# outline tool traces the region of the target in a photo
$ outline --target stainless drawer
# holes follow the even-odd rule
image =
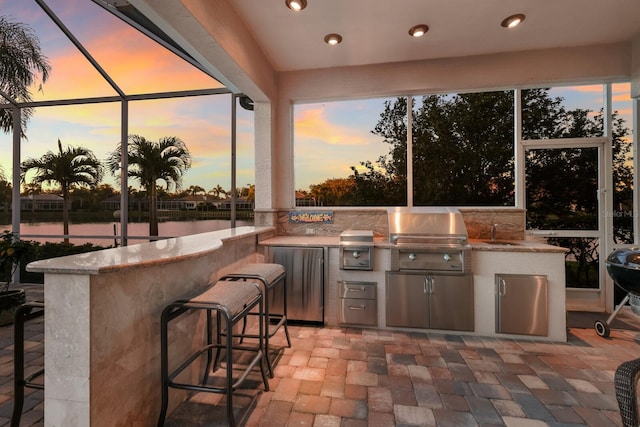
[[[342,281],[338,281],[339,288],[338,291],[338,297],[341,298],[366,299],[376,299],[376,291],[377,283],[373,282]]]
[[[373,299],[340,298],[339,301],[340,306],[339,315],[339,322],[342,324],[365,325],[372,326],[377,326],[377,300]]]
[[[373,270],[373,260],[374,246],[340,246],[340,269],[347,270]]]

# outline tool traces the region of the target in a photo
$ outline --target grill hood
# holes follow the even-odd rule
[[[468,235],[462,215],[458,209],[447,207],[421,207],[419,208],[392,208],[388,209],[389,232],[389,241],[394,244],[438,244],[462,246],[468,243]]]

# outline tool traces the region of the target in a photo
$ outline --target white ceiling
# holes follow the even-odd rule
[[[284,0],[232,0],[231,3],[277,71],[283,71],[394,62],[573,46],[582,46],[630,41],[633,36],[640,33],[640,0],[308,0],[308,8],[296,14],[287,8]],[[503,18],[516,13],[525,13],[526,19],[519,27],[509,30],[499,26]],[[409,28],[417,24],[428,24],[430,31],[420,39],[408,36]],[[340,33],[343,37],[342,44],[330,47],[322,40],[327,33]]]

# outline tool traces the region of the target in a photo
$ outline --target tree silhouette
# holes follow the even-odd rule
[[[424,96],[412,112],[414,205],[498,206],[514,204],[514,124],[513,91]],[[526,182],[527,224],[528,228],[567,229],[597,229],[598,150],[593,148],[562,148],[527,150]],[[407,162],[406,129],[407,107],[406,97],[387,102],[373,133],[382,137],[390,146],[389,153],[375,162],[363,161],[365,173],[359,173],[352,167],[356,184],[349,195],[348,205],[366,204],[382,206],[400,204],[406,181]],[[546,89],[522,90],[522,131],[524,140],[602,137],[604,118],[603,111],[595,112],[583,109],[567,110],[562,105],[563,98],[552,98]],[[614,113],[612,129],[614,200],[617,206],[629,205],[632,198],[631,144],[624,142],[629,130],[618,113]],[[575,260],[577,268],[567,270],[569,287],[590,282],[590,272],[598,261],[598,243],[592,239],[563,239],[549,242],[572,248],[568,259]],[[617,242],[628,242],[632,234],[632,221],[630,217],[615,218]]]
[[[219,183],[216,187],[212,188],[209,192],[209,194],[213,195],[213,197],[217,199],[221,199],[221,195],[224,195],[226,198],[227,193],[221,186]]]
[[[39,44],[39,40],[31,28],[24,24],[10,21],[7,17],[0,16],[0,70],[0,90],[14,101],[21,102],[28,102],[32,100],[30,88],[39,81],[39,88],[47,81],[51,69],[48,59],[42,52]],[[13,116],[10,109],[0,109],[0,126],[4,132],[9,132],[13,127]],[[22,108],[21,123],[23,132],[32,113],[32,108]]]
[[[187,190],[188,194],[193,196],[197,195],[201,193],[206,193],[206,191],[203,187],[196,185],[191,185]]]
[[[70,190],[77,186],[86,186],[94,189],[103,177],[103,167],[92,151],[82,147],[68,147],[64,150],[58,138],[58,153],[49,151],[38,159],[27,159],[21,163],[21,181],[26,184],[28,172],[34,171],[35,175],[31,180],[32,184],[38,185],[54,183],[60,185],[63,199],[63,234],[69,235],[69,218]],[[68,243],[69,239],[65,237],[63,242]]]
[[[164,137],[156,141],[150,141],[139,135],[130,135],[128,149],[128,176],[138,180],[147,193],[149,200],[149,236],[158,236],[158,222],[157,209],[158,189],[156,184],[158,180],[164,181],[168,191],[171,187],[180,189],[183,175],[191,167],[191,156],[184,142],[176,137]],[[120,167],[121,155],[121,147],[120,145],[111,153],[107,161],[108,166],[112,174],[118,178],[117,172]]]

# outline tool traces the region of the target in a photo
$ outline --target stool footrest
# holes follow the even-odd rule
[[[199,385],[177,382],[173,380],[199,357],[203,354],[213,349],[225,349],[226,345],[218,345],[215,344],[204,347],[196,352],[190,357],[180,366],[173,371],[169,376],[168,386],[172,388],[219,393],[227,393],[227,387],[219,387],[207,386],[203,384]],[[263,354],[262,350],[244,346],[234,346],[232,350],[255,351],[256,355],[251,360],[245,367],[242,375],[231,385],[231,389],[234,390],[238,388],[244,381],[247,377],[252,369],[262,360]]]

